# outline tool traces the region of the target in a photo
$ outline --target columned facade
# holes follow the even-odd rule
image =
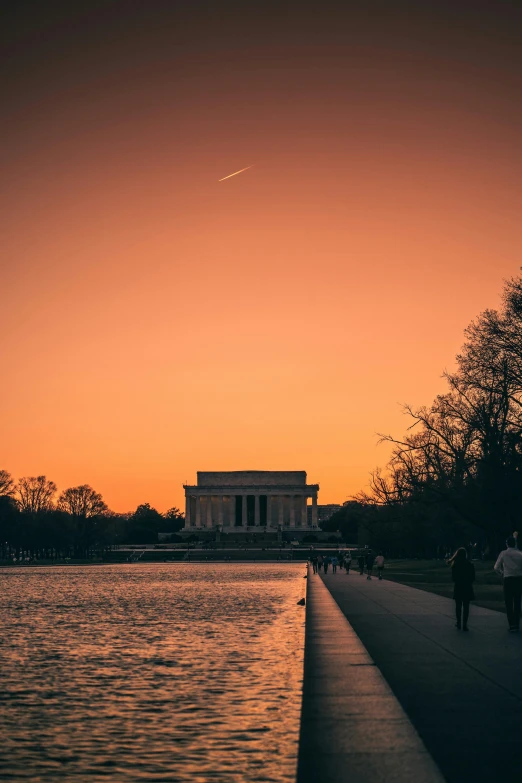
[[[184,485],[186,500],[185,523],[184,531],[194,531],[198,529],[220,529],[226,532],[256,532],[285,530],[312,531],[317,529],[317,502],[318,484],[306,484],[306,471],[233,471],[229,472],[197,472],[197,485]],[[308,520],[308,503],[311,499],[311,526]]]

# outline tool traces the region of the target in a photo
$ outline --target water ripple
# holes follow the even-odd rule
[[[132,565],[119,566],[7,569],[0,572],[4,621],[0,630],[0,766],[3,779],[35,783],[67,780],[82,783],[87,781],[197,783],[279,783],[295,779],[303,652],[304,611],[295,604],[304,595],[303,568],[297,564]]]

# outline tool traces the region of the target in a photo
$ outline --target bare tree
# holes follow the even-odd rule
[[[22,512],[37,513],[50,510],[53,506],[53,499],[57,489],[56,484],[42,476],[33,477],[24,477],[19,480],[16,490],[18,504]]]
[[[11,475],[8,471],[4,470],[0,470],[0,496],[12,496],[15,491],[15,485]]]
[[[79,486],[67,489],[60,494],[58,501],[58,508],[78,518],[90,518],[104,514],[109,510],[101,495],[88,485],[81,485]]]
[[[449,386],[449,392],[438,396],[430,406],[415,409],[405,405],[405,412],[414,421],[400,440],[386,434],[380,439],[394,444],[386,475],[377,470],[372,476],[371,489],[375,502],[388,505],[420,502],[424,504],[443,503],[451,505],[460,516],[482,529],[493,547],[497,547],[504,534],[516,524],[522,497],[522,279],[508,281],[504,293],[502,310],[486,310],[465,330],[466,341],[459,355],[455,372],[444,374]]]

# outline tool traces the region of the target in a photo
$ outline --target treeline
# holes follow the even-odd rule
[[[402,439],[381,434],[381,440],[393,444],[392,457],[385,470],[378,469],[372,474],[370,491],[358,495],[330,520],[329,528],[342,529],[347,537],[357,528],[370,545],[384,548],[395,554],[433,556],[456,546],[476,544],[475,550],[492,556],[502,547],[505,537],[521,526],[522,498],[522,278],[506,281],[500,309],[484,311],[465,331],[465,342],[456,360],[456,371],[444,373],[448,389],[429,405],[416,409],[404,406],[411,423]]]
[[[124,543],[155,543],[158,539],[158,533],[168,533],[173,536],[184,526],[184,516],[175,506],[162,515],[147,503],[139,505],[134,512],[119,514],[110,510],[100,494],[87,484],[66,489],[59,494],[56,484],[43,476],[20,478],[17,483],[6,470],[0,470],[0,557],[4,559],[12,557],[37,559],[88,558],[96,553]]]

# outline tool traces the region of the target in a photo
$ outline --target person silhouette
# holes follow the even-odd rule
[[[367,581],[372,579],[372,571],[375,559],[374,553],[370,550],[369,550],[366,556]]]
[[[468,624],[470,601],[474,599],[474,594],[472,585],[475,580],[475,569],[472,563],[468,560],[466,548],[460,547],[448,562],[451,567],[452,576],[452,580],[454,584],[454,590],[453,597],[456,603],[456,620],[455,627],[464,631],[468,631]]]
[[[509,628],[509,632],[518,632],[520,627],[521,606],[522,594],[522,553],[517,547],[517,536],[512,535],[506,541],[506,549],[500,552],[494,567],[495,572],[502,576],[503,580],[503,585],[504,597]]]

